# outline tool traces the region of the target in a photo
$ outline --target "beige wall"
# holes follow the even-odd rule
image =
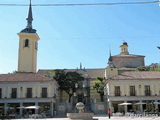
[[[31,97],[35,98],[37,95],[37,97],[41,97],[41,92],[43,87],[46,87],[47,88],[48,96],[49,97],[53,97],[56,92],[57,87],[58,89],[57,84],[56,86],[53,82],[52,85],[49,81],[48,83],[46,82],[47,83],[43,82],[13,82],[15,83],[11,82],[6,82],[8,83],[4,82],[5,83],[1,82],[0,84],[0,88],[2,88],[2,98],[8,97],[6,98],[11,98],[12,87],[13,88],[17,88],[17,98],[26,98],[27,87],[28,88],[32,88],[32,94],[33,96]],[[21,88],[22,86],[22,90]]]
[[[95,79],[91,79],[93,80],[90,80],[90,98],[95,99],[96,99],[97,102],[100,102],[100,95],[101,94],[97,93],[97,91],[92,89],[94,88],[92,87],[96,81],[97,82],[99,81]]]
[[[39,39],[38,35],[35,33],[18,33],[19,37],[19,49],[18,64],[18,71],[32,72],[36,72],[37,62],[37,49],[35,48],[35,44]],[[29,47],[24,47],[24,43],[27,38],[29,41]]]
[[[116,76],[114,75],[118,75],[118,68],[106,68],[105,71],[105,76],[106,78]]]
[[[60,102],[66,102],[67,101],[69,97],[67,93],[63,91],[63,92],[58,91],[57,100]]]
[[[130,92],[130,86],[135,86],[136,96],[143,96],[145,95],[144,90],[145,92],[145,85],[149,85],[150,87],[151,95],[156,95],[154,94],[160,95],[159,93],[160,89],[160,80],[110,80],[109,85],[109,92],[110,96],[114,96],[115,86],[120,86],[121,96],[126,96],[124,95],[130,96],[129,90]]]

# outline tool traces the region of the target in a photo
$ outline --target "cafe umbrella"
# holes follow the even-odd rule
[[[38,109],[42,107],[38,106],[34,105],[36,106],[30,106],[24,108],[26,109]]]

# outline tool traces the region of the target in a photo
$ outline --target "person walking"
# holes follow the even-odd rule
[[[110,120],[111,115],[111,111],[109,107],[108,110],[108,114]]]

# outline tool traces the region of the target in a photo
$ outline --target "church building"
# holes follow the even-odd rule
[[[122,67],[127,68],[135,68],[140,66],[144,66],[144,57],[146,56],[139,55],[135,55],[129,54],[128,47],[128,46],[127,42],[123,42],[123,43],[120,47],[120,54],[118,55],[112,56],[113,61],[112,61],[115,67],[118,68],[124,68]]]
[[[53,116],[54,112],[56,109],[56,101],[57,103],[56,97],[58,92],[58,88],[59,86],[55,80],[51,78],[46,77],[37,73],[37,54],[38,40],[40,39],[35,29],[32,28],[32,23],[33,19],[32,14],[32,7],[30,2],[29,7],[29,9],[27,19],[27,24],[26,28],[22,30],[18,33],[19,39],[19,44],[18,65],[18,69],[16,73],[6,74],[0,74],[0,105],[3,110],[2,110],[5,115],[10,115],[14,116],[18,118],[28,118],[30,114],[39,114],[45,111],[47,116]],[[30,109],[26,107],[28,107],[33,107]]]
[[[73,112],[75,107],[74,108],[73,103],[81,102],[85,102],[85,112],[92,112],[95,114],[107,114],[107,108],[112,108],[113,112],[118,112],[122,110],[126,112],[129,110],[138,110],[142,111],[147,107],[141,105],[136,108],[132,105],[128,107],[124,106],[119,107],[118,104],[125,102],[131,102],[131,104],[138,102],[154,102],[160,102],[158,98],[160,95],[160,72],[156,71],[157,72],[149,71],[145,72],[135,71],[137,67],[146,65],[144,61],[145,56],[139,55],[130,54],[128,50],[128,43],[124,41],[120,47],[120,54],[112,56],[111,52],[108,61],[108,65],[104,66],[104,68],[96,68],[90,69],[84,68],[80,63],[80,67],[76,69],[65,69],[66,72],[75,71],[82,74],[85,79],[84,80],[81,85],[76,85],[77,90],[74,96],[72,96],[72,102],[68,104],[68,95],[64,92],[59,92],[58,89],[59,85],[57,83],[53,78],[49,77],[50,73],[54,72],[57,68],[49,69],[41,69],[37,70],[37,57],[38,43],[40,39],[35,29],[33,29],[32,23],[33,19],[32,12],[32,6],[30,1],[27,19],[27,26],[22,30],[18,34],[19,38],[18,61],[18,69],[16,73],[6,74],[0,74],[0,106],[4,108],[4,113],[9,114],[13,113],[18,115],[18,118],[24,117],[28,118],[29,114],[42,114],[40,113],[45,112],[47,116],[53,117],[55,115],[66,115],[67,112]],[[100,76],[105,79],[104,90],[104,100],[105,101],[101,102],[99,93],[93,89],[93,84],[98,81],[96,80]],[[32,109],[30,113],[29,109],[27,109],[27,106],[38,107],[37,109]]]

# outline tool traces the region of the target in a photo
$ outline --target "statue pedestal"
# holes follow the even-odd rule
[[[83,107],[84,109],[84,104],[81,102],[80,102],[76,104],[76,107],[79,111],[79,113],[67,113],[67,117],[71,120],[93,120],[93,115],[95,114],[91,113],[82,113]],[[94,120],[95,120],[95,119],[94,118]]]
[[[91,113],[67,113],[67,117],[72,120],[93,120],[93,115],[95,114]]]

